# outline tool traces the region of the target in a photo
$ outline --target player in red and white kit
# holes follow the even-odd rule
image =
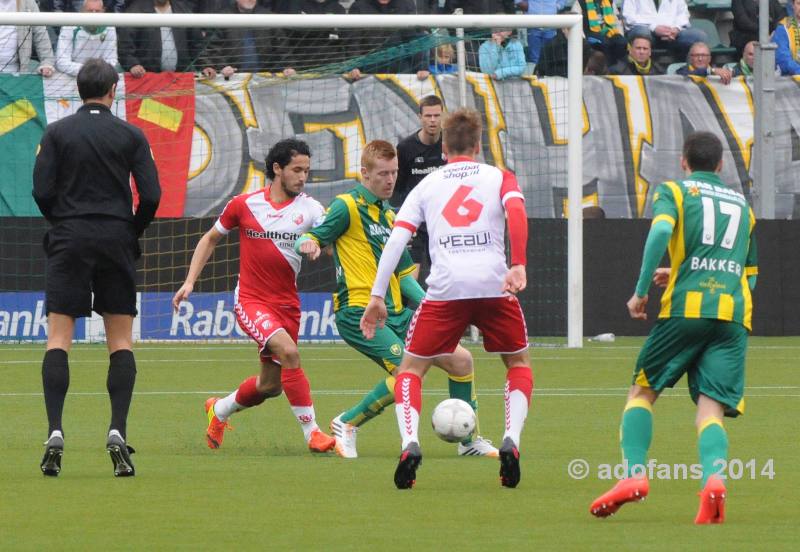
[[[499,353],[507,369],[505,392],[505,434],[499,451],[501,484],[513,488],[520,481],[519,450],[520,437],[529,406],[533,383],[529,360],[527,332],[521,308],[515,294],[526,287],[526,259],[527,221],[523,196],[512,173],[474,161],[481,149],[481,118],[475,110],[461,109],[449,114],[443,125],[443,150],[449,159],[447,164],[421,181],[406,199],[396,218],[394,228],[381,256],[370,302],[361,320],[361,330],[369,340],[377,325],[382,327],[387,315],[384,300],[388,281],[408,240],[423,222],[427,225],[432,266],[426,296],[414,315],[407,335],[405,352],[396,377],[395,393],[396,411],[402,442],[402,453],[394,477],[396,487],[403,489],[412,487],[422,458],[418,434],[422,379],[436,356],[452,354],[469,324],[475,325],[483,332],[486,351]],[[506,264],[505,247],[506,216],[511,250],[511,268]]]
[[[234,197],[226,206],[216,223],[200,240],[193,254],[186,280],[173,299],[174,310],[192,293],[194,284],[218,242],[234,228],[239,228],[240,246],[240,274],[235,296],[235,312],[238,324],[258,344],[261,363],[261,374],[246,379],[233,393],[221,399],[214,397],[207,399],[205,407],[208,418],[207,441],[209,448],[216,449],[221,446],[228,419],[235,412],[258,405],[268,398],[285,393],[295,416],[302,428],[309,449],[313,452],[327,452],[335,447],[335,440],[321,431],[316,423],[309,383],[300,364],[297,342],[301,312],[296,280],[301,266],[301,256],[294,251],[295,240],[313,226],[325,213],[321,204],[302,192],[310,170],[310,152],[306,143],[288,138],[272,146],[266,158],[266,170],[272,185],[262,190]]]

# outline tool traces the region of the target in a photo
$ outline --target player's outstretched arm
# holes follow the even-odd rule
[[[189,269],[184,283],[174,296],[172,302],[174,310],[178,311],[181,302],[188,299],[193,290],[193,286],[203,269],[217,244],[224,235],[213,227],[207,232],[206,232],[198,243],[193,253]]]
[[[365,338],[371,340],[374,336],[377,328],[383,328],[387,315],[386,305],[383,297],[373,295],[364,312],[360,321],[360,328]]]
[[[316,260],[320,255],[321,249],[315,238],[314,238],[308,234],[304,234],[298,238],[295,244],[295,251],[302,255],[304,255],[310,260]]]
[[[391,277],[397,267],[401,257],[405,252],[405,248],[412,235],[411,230],[396,223],[389,238],[386,243],[382,252],[373,286],[371,295],[379,297],[384,297]]]
[[[349,209],[341,198],[337,197],[332,201],[324,215],[318,219],[313,227],[298,238],[295,243],[294,248],[297,253],[304,255],[310,260],[316,260],[320,255],[323,248],[334,242],[347,231],[350,223]]]

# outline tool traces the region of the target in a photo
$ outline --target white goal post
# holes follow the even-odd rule
[[[456,29],[517,28],[569,28],[568,45],[567,181],[568,186],[567,347],[581,347],[583,335],[583,298],[582,169],[582,132],[583,128],[582,87],[582,15],[570,14],[548,16],[540,15],[351,15],[225,14],[172,14],[168,15],[137,13],[65,13],[1,12],[0,25],[37,26],[90,25],[124,27],[162,27],[167,20],[169,27],[201,27],[230,28],[245,27],[326,29],[331,28],[392,28],[415,27]]]

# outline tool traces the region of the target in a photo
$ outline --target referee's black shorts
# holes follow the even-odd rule
[[[137,312],[136,306],[135,263],[140,254],[137,237],[132,223],[109,217],[83,217],[65,219],[54,225],[44,237],[44,249],[47,257],[46,280],[46,311],[70,316],[76,318],[90,316],[92,310],[100,314],[125,314],[135,316]]]

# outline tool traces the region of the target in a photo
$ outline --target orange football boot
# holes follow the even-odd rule
[[[591,514],[597,517],[604,518],[615,514],[620,507],[628,502],[643,501],[647,496],[649,492],[649,483],[646,478],[634,477],[630,477],[621,480],[610,490],[599,497],[591,504],[590,509]]]
[[[328,435],[318,429],[317,429],[312,432],[308,442],[308,447],[311,452],[322,453],[330,451],[334,449],[336,444],[335,438]]]
[[[694,521],[695,524],[720,524],[724,522],[725,512],[726,489],[722,480],[719,477],[713,476],[708,479],[704,488],[698,493],[700,497],[700,503],[698,512]]]
[[[210,449],[217,449],[221,447],[226,429],[233,429],[228,422],[224,422],[218,419],[214,412],[214,405],[220,399],[216,397],[210,397],[205,404],[205,409],[208,419],[208,425],[206,434],[207,444]]]

